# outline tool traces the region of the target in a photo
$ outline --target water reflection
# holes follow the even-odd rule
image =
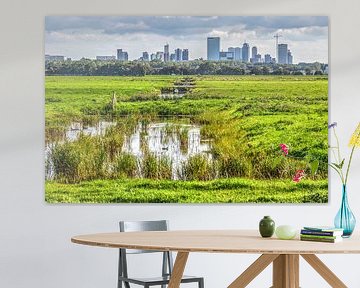
[[[208,140],[201,139],[200,126],[196,125],[167,122],[154,122],[146,124],[142,122],[138,122],[133,131],[124,135],[124,140],[122,152],[130,153],[136,157],[138,162],[141,162],[146,153],[150,153],[154,155],[158,158],[166,158],[171,161],[172,169],[172,178],[177,179],[182,166],[189,157],[199,154],[207,155],[210,159],[211,142]],[[48,160],[51,152],[51,148],[57,143],[68,141],[76,141],[81,135],[96,136],[104,136],[107,129],[117,125],[116,121],[99,121],[92,125],[85,125],[80,122],[74,122],[62,132],[62,136],[52,139],[50,138],[46,148],[46,159]],[[46,178],[51,180],[54,176],[52,164],[48,161],[47,166]],[[137,174],[141,176],[141,171]]]

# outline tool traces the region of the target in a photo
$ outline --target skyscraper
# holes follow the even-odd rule
[[[242,59],[242,48],[238,47],[235,47],[235,54],[234,58],[235,56],[234,60],[237,61],[241,61]]]
[[[287,54],[288,58],[288,64],[293,64],[293,58],[292,54],[290,50],[289,49]]]
[[[270,54],[265,54],[264,58],[265,64],[268,64],[272,63],[272,58]]]
[[[240,61],[242,58],[241,52],[241,48],[239,47],[229,47],[228,50],[228,52],[232,52],[233,54],[233,60],[236,61]]]
[[[159,60],[163,61],[164,59],[164,52],[160,51],[156,52],[156,59]]]
[[[167,45],[164,45],[164,61],[167,62],[170,60],[169,48],[169,44],[165,44]]]
[[[252,46],[252,51],[251,58],[255,59],[257,54],[258,54],[257,49],[257,48],[255,45],[253,48]]]
[[[248,61],[249,63],[250,49],[249,45],[248,43],[244,43],[242,47],[242,61],[247,63]]]
[[[146,51],[142,53],[142,60],[145,61],[149,61],[149,56],[148,51],[147,53]]]
[[[278,44],[278,63],[281,64],[288,64],[288,45],[286,44]]]
[[[182,61],[188,61],[189,59],[189,53],[188,49],[183,49],[182,52]]]
[[[175,61],[180,62],[178,61],[182,61],[182,49],[178,48],[176,49],[175,50]]]
[[[122,61],[128,61],[128,54],[127,52],[122,50],[123,49],[117,49],[117,60]]]
[[[220,60],[219,59],[220,45],[220,37],[208,37],[207,40],[207,60],[216,61]]]

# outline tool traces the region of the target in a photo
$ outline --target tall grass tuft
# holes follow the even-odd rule
[[[216,167],[215,162],[211,160],[205,155],[199,155],[195,155],[188,158],[188,160],[184,162],[182,166],[178,172],[179,179],[186,180],[200,180],[202,181],[216,179]]]
[[[126,178],[126,177],[130,178],[134,178],[139,175],[138,174],[138,168],[137,159],[134,155],[127,153],[120,153],[117,158],[116,161],[114,169],[115,177]]]
[[[146,152],[142,161],[142,173],[144,178],[155,179],[171,179],[172,177],[172,164],[170,160],[166,157],[157,157],[153,153],[147,152]]]

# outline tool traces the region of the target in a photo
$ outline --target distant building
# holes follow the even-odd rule
[[[265,54],[264,56],[264,60],[265,64],[271,64],[272,62],[272,58],[270,54]]]
[[[47,55],[46,53],[45,57],[45,61],[48,62],[61,61],[65,61],[65,56],[57,55]]]
[[[170,61],[175,61],[176,57],[175,53],[171,53],[170,56]]]
[[[229,47],[228,50],[228,52],[232,52],[234,57],[233,57],[234,59],[232,60],[237,61],[241,61],[242,57],[241,52],[241,48],[239,47]]]
[[[116,60],[116,57],[114,56],[96,56],[96,60],[101,61],[109,61]]]
[[[233,61],[234,59],[234,52],[225,51],[221,51],[220,53],[219,51],[219,60],[222,61]]]
[[[262,61],[261,54],[256,54],[254,59],[255,59],[254,63],[261,63]]]
[[[178,48],[175,50],[175,61],[180,62],[178,61],[182,61],[182,49]]]
[[[164,61],[167,62],[170,60],[169,48],[169,44],[165,44],[167,45],[164,45]]]
[[[160,51],[159,51],[157,52],[156,53],[156,59],[162,61],[164,60],[164,52]]]
[[[324,74],[328,75],[329,73],[329,67],[327,63],[324,68],[324,72],[323,70]]]
[[[183,49],[182,52],[182,61],[188,61],[189,59],[189,53],[188,49]]]
[[[117,60],[122,61],[128,61],[128,54],[127,52],[122,50],[123,49],[117,49]]]
[[[242,48],[238,47],[235,47],[234,60],[237,61],[241,61],[242,59]]]
[[[149,53],[145,51],[145,52],[142,53],[142,60],[145,61],[149,61]]]
[[[278,63],[281,64],[288,64],[288,45],[286,44],[278,44]]]
[[[219,60],[220,46],[220,37],[208,37],[207,40],[207,60],[213,61],[217,61]]]
[[[288,64],[293,64],[293,58],[292,54],[290,50],[288,50],[287,56]]]
[[[250,49],[250,48],[248,43],[244,43],[242,49],[242,61],[247,63],[248,61],[249,63]]]
[[[153,53],[150,55],[150,59],[151,61],[156,60],[156,55],[157,54]]]
[[[252,46],[252,51],[251,58],[255,59],[257,54],[258,54],[257,49],[257,48],[255,45],[253,48]]]

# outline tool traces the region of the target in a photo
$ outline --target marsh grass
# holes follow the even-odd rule
[[[215,179],[217,175],[216,162],[213,161],[206,155],[199,154],[189,157],[183,164],[179,170],[178,175],[179,179],[190,181],[194,180],[205,181],[211,180]]]

